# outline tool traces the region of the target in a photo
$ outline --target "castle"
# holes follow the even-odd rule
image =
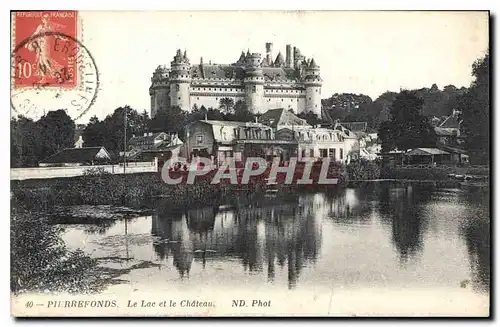
[[[254,113],[263,113],[270,109],[282,108],[291,109],[297,114],[311,111],[321,117],[321,92],[322,80],[320,76],[320,68],[313,59],[307,59],[296,46],[286,45],[286,58],[279,52],[274,61],[272,51],[273,43],[266,43],[266,55],[263,59],[259,53],[242,52],[238,60],[232,64],[205,64],[202,57],[199,64],[191,64],[185,51],[178,50],[169,68],[159,65],[153,74],[150,90],[151,104],[151,117],[155,116],[159,109],[172,106],[179,106],[182,110],[191,111],[193,106],[219,108],[220,99],[229,98],[236,102],[241,100],[245,102],[248,108]]]

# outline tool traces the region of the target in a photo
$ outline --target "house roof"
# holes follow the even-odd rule
[[[298,117],[286,109],[280,108],[278,109],[271,109],[266,112],[259,118],[259,122],[270,126],[275,128],[279,125],[289,125],[310,126],[305,120]]]
[[[444,151],[437,148],[416,148],[411,150],[405,155],[412,156],[417,156],[415,155],[421,156],[440,155],[451,154],[448,152]]]
[[[449,128],[435,127],[434,129],[437,136],[457,136],[457,128]]]
[[[150,136],[140,136],[132,137],[129,141],[129,145],[134,145],[140,142],[151,143],[153,143],[156,138],[162,134],[167,134],[164,132],[157,132],[155,133],[154,133]]]
[[[458,129],[460,125],[460,122],[457,115],[453,115],[453,114],[447,118],[439,126],[441,128],[451,128]]]
[[[341,122],[340,124],[346,128],[356,133],[357,132],[366,132],[367,128],[367,122]]]
[[[39,163],[81,163],[90,162],[97,159],[96,158],[97,155],[103,148],[109,160],[110,156],[107,150],[103,147],[83,147],[81,148],[67,148],[55,154],[44,159]]]
[[[223,126],[244,127],[268,127],[260,123],[250,122],[231,121],[213,120],[199,120],[199,123],[200,122],[216,126]]]

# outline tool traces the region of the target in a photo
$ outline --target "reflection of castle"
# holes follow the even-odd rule
[[[199,257],[205,265],[207,257],[228,256],[240,258],[242,264],[245,270],[254,271],[263,271],[267,265],[267,274],[270,281],[274,279],[276,263],[283,268],[287,263],[289,286],[294,286],[302,268],[309,262],[314,262],[318,256],[321,238],[319,215],[314,215],[313,203],[308,199],[304,199],[299,206],[298,201],[291,203],[264,205],[256,207],[233,208],[228,210],[208,208],[194,209],[176,216],[160,212],[153,216],[152,234],[163,240],[153,246],[155,251],[160,258],[167,258],[171,254],[175,265],[182,277],[188,274],[193,260]]]

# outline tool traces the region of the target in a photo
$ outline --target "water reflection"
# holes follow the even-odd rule
[[[192,261],[196,259],[202,260],[204,268],[208,260],[216,258],[238,259],[245,270],[251,273],[259,273],[267,269],[268,280],[272,282],[275,276],[276,265],[283,267],[287,266],[289,287],[294,287],[303,267],[316,261],[321,244],[320,215],[314,212],[320,205],[315,197],[302,197],[299,202],[298,194],[292,202],[274,199],[260,199],[252,204],[246,204],[234,207],[211,207],[194,209],[179,213],[173,213],[161,207],[152,218],[152,234],[158,238],[153,247],[157,255],[163,259],[173,256],[173,262],[181,277],[188,276]]]
[[[422,250],[423,244],[423,235],[427,226],[427,221],[428,217],[423,210],[422,205],[426,203],[430,200],[433,190],[433,186],[417,185],[407,185],[407,186],[388,188],[382,188],[378,194],[379,200],[378,210],[380,214],[380,218],[386,225],[390,226],[392,233],[392,242],[398,251],[400,263],[404,265],[408,263],[410,259],[417,259]]]
[[[81,246],[81,239],[86,238],[86,249],[95,256],[106,257],[116,256],[117,251],[129,254],[132,260],[147,260],[174,268],[162,270],[143,278],[176,284],[179,278],[189,284],[213,286],[239,282],[255,286],[270,282],[275,287],[331,287],[336,284],[345,287],[449,287],[454,288],[465,287],[485,291],[489,286],[489,264],[490,232],[488,196],[468,193],[460,189],[443,189],[434,185],[373,183],[365,186],[330,192],[307,192],[268,197],[242,195],[233,197],[224,206],[209,206],[174,212],[166,205],[158,204],[152,216],[128,221],[128,225],[121,220],[102,234],[82,235],[82,229],[68,227],[66,242]],[[141,283],[140,275],[134,275],[134,282]]]
[[[491,233],[490,226],[490,219],[489,194],[473,193],[463,193],[462,199],[473,205],[468,206],[466,213],[466,218],[460,229],[460,234],[464,237],[467,247],[472,275],[472,287],[477,290],[488,290],[490,286],[490,243],[490,237]]]

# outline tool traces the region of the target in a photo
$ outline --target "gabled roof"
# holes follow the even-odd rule
[[[438,126],[441,128],[454,128],[458,129],[460,126],[460,122],[457,115],[455,115],[451,114],[445,121]]]
[[[420,155],[428,156],[431,155],[440,155],[451,154],[448,152],[444,151],[437,148],[416,148],[411,150],[405,154],[409,156]]]
[[[270,126],[275,128],[279,125],[286,125],[293,126],[291,125],[306,126],[310,126],[305,120],[298,117],[286,109],[281,108],[279,109],[270,109],[259,118],[259,122]]]
[[[39,162],[42,163],[86,163],[101,159],[97,158],[97,154],[103,149],[107,158],[105,159],[111,159],[109,152],[103,147],[83,147],[81,148],[67,148]]]
[[[156,132],[151,135],[145,136],[137,136],[130,139],[129,144],[130,145],[134,145],[140,142],[151,143],[153,143],[155,139],[163,134],[168,135],[164,132]]]
[[[340,124],[346,128],[354,132],[366,132],[367,128],[367,122],[341,122]]]

